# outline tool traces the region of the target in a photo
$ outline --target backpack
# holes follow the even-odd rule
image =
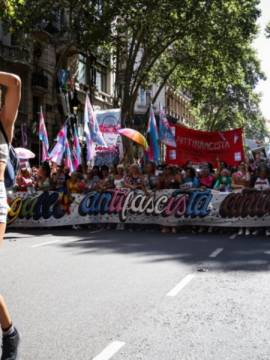
[[[5,140],[9,147],[9,158],[7,161],[5,172],[5,178],[4,180],[6,189],[7,188],[11,188],[15,185],[16,181],[16,177],[19,169],[19,159],[15,151],[14,147],[10,144],[9,143],[8,138],[1,122],[0,120],[0,130],[4,136]]]

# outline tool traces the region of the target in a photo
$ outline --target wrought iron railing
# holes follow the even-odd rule
[[[8,46],[0,43],[0,57],[7,61],[22,63],[26,64],[30,64],[31,60],[30,52],[26,49],[18,46]]]

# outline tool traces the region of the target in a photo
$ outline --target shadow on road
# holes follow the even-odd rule
[[[234,239],[229,238],[232,233],[195,234],[188,232],[183,232],[176,234],[162,234],[158,231],[122,231],[110,230],[94,231],[90,229],[83,229],[75,230],[68,228],[39,230],[35,229],[29,229],[17,230],[21,235],[42,236],[46,235],[60,238],[61,242],[57,245],[66,250],[71,250],[76,255],[83,255],[95,253],[101,255],[111,253],[125,254],[137,257],[138,261],[146,262],[159,262],[172,261],[198,265],[199,270],[201,265],[217,270],[228,271],[266,271],[270,270],[270,240],[263,235],[255,237],[237,237]],[[224,250],[218,257],[211,259],[209,257],[210,253],[218,248],[224,248]],[[19,238],[16,233],[14,234],[15,229],[10,229],[6,239]],[[25,237],[20,240],[24,241]]]

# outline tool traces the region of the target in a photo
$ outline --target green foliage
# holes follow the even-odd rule
[[[253,91],[259,79],[263,78],[259,63],[251,44],[257,32],[257,20],[260,14],[258,7],[259,0],[159,0],[154,2],[149,0],[104,0],[101,13],[96,1],[75,0],[29,0],[21,1],[10,0],[5,2],[6,7],[2,17],[8,28],[15,32],[34,32],[42,24],[50,23],[58,10],[68,18],[59,34],[55,34],[53,38],[68,49],[72,48],[88,55],[95,53],[100,56],[98,50],[106,54],[114,53],[117,91],[115,101],[121,103],[126,127],[132,125],[134,107],[140,86],[146,86],[154,82],[160,84],[160,90],[168,81],[175,89],[188,90],[192,95],[192,103],[198,118],[198,127],[210,130],[217,130],[240,126],[245,126],[249,132],[254,128],[263,130],[258,97]],[[270,35],[270,25],[267,30]]]
[[[109,1],[104,1],[104,5],[101,12],[95,1],[73,0],[7,0],[5,3],[5,11],[0,15],[0,19],[2,20],[9,31],[19,34],[23,32],[31,35],[37,31],[49,28],[53,21],[57,18],[61,17],[62,21],[61,33],[52,33],[52,38],[57,41],[61,40],[64,45],[68,45],[78,49],[82,52],[89,53],[89,46],[94,49],[110,41],[111,24],[116,14],[115,2]]]
[[[209,130],[223,130],[235,127],[246,127],[250,131],[256,127],[264,133],[262,117],[259,108],[259,97],[255,92],[256,85],[260,79],[264,78],[257,56],[251,46],[252,41],[257,32],[256,20],[259,15],[257,7],[258,1],[225,1],[221,3],[214,1],[205,16],[199,33],[192,32],[186,37],[174,43],[173,47],[166,51],[155,66],[151,79],[153,78],[161,84],[169,73],[169,83],[176,89],[187,90],[192,94],[192,104],[196,115],[198,128]]]

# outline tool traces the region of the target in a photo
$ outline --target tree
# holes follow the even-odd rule
[[[197,1],[185,0],[181,1],[175,0],[174,1],[160,0],[154,2],[147,0],[138,1],[132,0],[128,2],[124,1],[120,1],[119,12],[119,20],[115,25],[114,32],[116,36],[112,39],[112,43],[117,59],[117,74],[118,96],[121,100],[124,125],[130,126],[132,123],[134,106],[136,101],[139,88],[148,84],[150,79],[150,75],[155,66],[162,56],[180,39],[187,38],[188,34],[195,31],[199,33],[204,21],[204,17],[208,12],[211,5],[211,1],[196,0]]]
[[[104,1],[102,7],[99,6],[99,1],[69,0],[2,0],[4,3],[4,10],[0,14],[0,18],[8,31],[13,33],[18,36],[22,34],[28,34],[22,40],[31,42],[35,39],[38,32],[44,31],[50,34],[49,41],[54,43],[57,47],[58,55],[58,67],[64,66],[65,61],[69,55],[79,53],[83,54],[87,57],[92,56],[97,54],[99,48],[106,46],[110,40],[111,24],[116,14],[116,7],[117,1]],[[60,21],[61,25],[59,28],[55,28],[55,23]]]
[[[214,71],[203,71],[203,68],[210,66],[205,57],[201,65],[199,63],[195,70],[191,70],[186,76],[182,76],[182,84],[192,92],[192,103],[197,110],[199,119],[198,126],[207,130],[220,130],[240,126],[245,126],[246,123],[250,122],[256,118],[256,113],[260,118],[259,105],[259,97],[254,91],[256,85],[259,79],[264,77],[260,69],[260,66],[255,54],[254,50],[249,47],[244,47],[233,63],[226,61],[224,62],[222,58],[218,59],[213,58],[215,62]],[[180,76],[176,76],[176,83]]]
[[[260,64],[254,51],[251,46],[252,41],[257,31],[256,26],[256,19],[259,14],[256,0],[252,3],[243,1],[233,8],[228,7],[228,2],[216,3],[207,14],[207,18],[201,33],[192,33],[181,41],[177,41],[160,59],[153,70],[152,78],[162,86],[168,81],[175,89],[188,90],[192,95],[192,101],[198,121],[198,127],[208,130],[220,130],[240,126],[245,126],[250,129],[256,129],[249,124],[258,125],[263,132],[263,125],[262,116],[259,110],[259,97],[254,91],[256,85],[264,76],[260,68]]]
[[[250,119],[254,119],[258,109],[258,99],[253,91],[257,82],[262,76],[257,58],[250,46],[257,31],[256,21],[260,13],[258,9],[259,0],[158,0],[154,2],[149,0],[104,0],[102,10],[97,6],[99,1],[67,0],[27,0],[21,1],[9,0],[13,10],[6,9],[3,17],[9,29],[31,33],[41,24],[48,27],[54,16],[59,13],[59,9],[64,9],[66,21],[60,34],[54,34],[52,40],[62,44],[58,58],[59,67],[69,54],[81,52],[88,56],[101,47],[115,57],[116,85],[115,103],[122,106],[123,126],[133,126],[134,107],[140,86],[145,87],[154,82],[160,84],[159,92],[168,81],[176,89],[189,90],[192,95],[192,102],[201,120],[199,125],[207,130],[242,125]]]
[[[221,110],[225,113],[225,103],[227,107],[226,116],[230,115],[231,120],[227,122],[226,127],[232,126],[235,103],[241,111],[241,123],[244,112],[247,117],[247,109],[254,111],[254,97],[253,90],[258,80],[262,77],[255,54],[251,55],[250,44],[257,31],[256,21],[260,13],[257,0],[248,1],[244,0],[214,1],[163,1],[157,1],[152,7],[148,1],[132,2],[120,6],[120,20],[116,25],[115,37],[112,42],[120,64],[118,74],[119,94],[122,100],[122,106],[125,125],[132,125],[133,111],[139,88],[155,82],[160,84],[159,92],[165,84],[169,82],[176,88],[187,89],[192,93],[193,103],[205,117],[210,117],[203,126],[211,130],[220,126]]]

